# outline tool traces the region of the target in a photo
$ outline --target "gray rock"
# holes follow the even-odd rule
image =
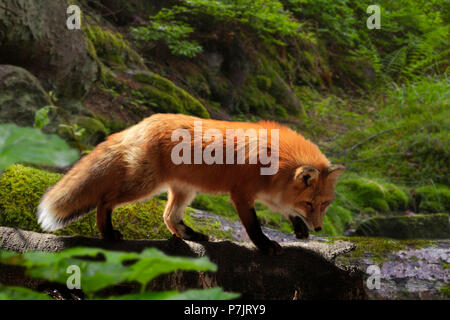
[[[46,91],[53,90],[60,97],[80,98],[84,96],[97,78],[99,72],[97,64],[88,52],[86,41],[82,30],[69,30],[66,24],[68,16],[66,12],[69,5],[67,1],[41,0],[3,0],[2,7],[6,9],[0,10],[0,63],[20,66],[26,69],[36,76],[41,82]]]
[[[0,65],[0,123],[14,123],[23,126],[32,126],[34,123],[34,116],[36,111],[51,104],[50,98],[42,87],[38,79],[26,70],[19,67],[8,65]]]

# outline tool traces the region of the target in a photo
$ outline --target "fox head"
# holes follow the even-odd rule
[[[315,168],[310,166],[303,166],[296,169],[293,178],[293,182],[287,190],[283,193],[284,203],[291,207],[293,212],[289,214],[289,218],[293,224],[295,233],[298,238],[304,239],[308,237],[308,229],[312,231],[321,231],[325,213],[330,204],[334,201],[335,196],[334,187],[340,174],[344,172],[345,168],[340,165],[331,165],[328,169],[322,172]]]
[[[335,196],[334,187],[340,174],[344,172],[345,168],[340,165],[332,165],[321,171],[311,166],[302,166],[297,168],[288,177],[289,181],[283,183],[282,191],[275,196],[263,200],[268,206],[286,216],[292,223],[294,227],[294,232],[299,239],[306,239],[309,235],[309,231],[320,231],[322,228],[324,216],[327,209],[334,200]]]

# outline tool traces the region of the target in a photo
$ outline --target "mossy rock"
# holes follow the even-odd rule
[[[352,223],[353,219],[351,211],[347,209],[340,205],[333,203],[328,209],[324,218],[324,222],[322,228],[323,230],[318,234],[322,236],[331,236],[342,235],[346,229],[348,225]]]
[[[109,131],[101,121],[95,118],[89,117],[81,117],[76,121],[80,128],[82,128],[85,130],[83,134],[83,143],[87,145],[96,145],[104,140],[110,133]]]
[[[445,213],[439,213],[437,214],[433,214],[406,216],[382,217],[372,217],[362,222],[356,229],[355,234],[360,236],[387,237],[397,239],[429,239],[450,238],[450,232],[449,215]]]
[[[175,113],[179,113],[199,116],[202,118],[209,118],[209,114],[205,107],[196,99],[184,90],[176,86],[173,82],[154,73],[148,72],[137,72],[132,75],[133,80],[137,81],[144,85],[138,90],[141,101],[150,105],[156,112]]]
[[[241,90],[241,99],[238,112],[255,114],[261,116],[267,116],[274,115],[274,110],[277,105],[276,99],[269,94],[259,89],[255,79],[252,79],[247,81],[244,85]]]
[[[36,231],[41,231],[37,223],[36,214],[36,210],[40,199],[47,189],[61,179],[63,175],[44,171],[30,167],[26,167],[22,165],[13,165],[5,170],[0,177],[0,226],[17,227],[27,230]]]
[[[353,263],[359,264],[361,260],[366,258],[369,256],[373,262],[381,265],[384,262],[390,259],[389,254],[410,248],[418,249],[430,246],[432,246],[435,240],[417,239],[411,239],[405,240],[376,237],[370,237],[362,236],[363,237],[354,236],[350,237],[332,237],[328,238],[328,243],[333,243],[336,241],[348,241],[356,244],[355,250],[338,257],[338,261],[340,261],[347,265]]]
[[[7,123],[14,123],[21,126],[33,126],[35,119],[35,113],[41,108],[51,105],[51,100],[48,94],[46,93],[38,79],[26,70],[19,67],[7,65],[0,65],[0,122]]]
[[[363,211],[369,213],[374,212],[387,213],[393,211],[398,211],[405,210],[409,203],[409,198],[401,188],[393,184],[362,178],[352,178],[341,181],[338,186],[339,190],[343,192],[347,198]]]
[[[416,206],[421,213],[450,212],[450,188],[446,186],[442,185],[431,185],[421,187],[415,190],[415,196]]]
[[[83,33],[76,30],[69,30],[66,23],[67,17],[66,12],[69,5],[67,1],[41,0],[4,0],[2,6],[13,11],[0,10],[0,54],[3,63],[22,67],[29,71],[40,80],[46,91],[53,90],[58,98],[64,98],[74,100],[79,100],[87,93],[99,76],[97,65],[88,52]]]
[[[130,68],[133,69],[146,69],[144,60],[136,51],[132,49],[129,43],[125,40],[121,34],[99,26],[100,25],[88,25],[85,26],[84,31],[88,41],[94,46],[90,47],[91,55],[99,58],[102,63],[113,69],[125,70]]]

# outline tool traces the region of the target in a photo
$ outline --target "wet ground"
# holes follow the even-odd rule
[[[449,284],[450,276],[450,240],[433,240],[433,245],[419,249],[409,248],[388,254],[384,262],[376,264],[371,258],[371,252],[365,253],[363,258],[356,262],[363,271],[367,273],[368,281],[372,284],[367,287],[367,292],[370,299],[449,299],[439,290],[443,286]],[[207,212],[197,210],[193,215],[199,218],[207,218],[219,221],[223,229],[231,232],[235,241],[242,242],[250,241],[240,221],[231,221]],[[294,235],[263,227],[263,231],[269,238],[278,242],[291,242],[300,241]],[[313,240],[325,242],[329,239],[311,235],[308,241]],[[375,266],[368,270],[369,266]]]
[[[439,289],[450,282],[450,240],[437,240],[433,246],[426,247],[419,249],[412,248],[398,251],[389,254],[388,259],[379,266],[380,276],[380,284],[379,289],[375,288],[367,291],[370,298],[375,299],[448,299]],[[366,258],[360,261],[361,267],[366,270],[371,265],[376,265],[370,258]]]

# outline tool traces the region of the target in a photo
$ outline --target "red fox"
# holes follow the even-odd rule
[[[147,199],[167,190],[168,198],[164,213],[164,220],[169,230],[179,238],[195,241],[208,241],[207,236],[193,230],[183,223],[184,211],[198,192],[207,193],[228,193],[251,240],[263,253],[280,254],[282,250],[278,243],[269,239],[263,234],[254,209],[254,203],[257,199],[273,210],[287,217],[293,224],[297,238],[306,239],[309,235],[308,230],[320,231],[326,209],[334,199],[334,186],[338,177],[344,170],[343,166],[331,164],[316,145],[288,127],[269,121],[255,123],[209,120],[178,114],[156,114],[125,130],[110,136],[79,161],[57,184],[50,188],[42,198],[37,211],[38,221],[45,231],[54,231],[64,227],[93,209],[97,208],[97,223],[101,236],[107,240],[120,240],[123,236],[112,227],[111,216],[113,209],[124,204]],[[269,154],[277,165],[271,164],[272,170],[268,170],[268,160],[263,161]],[[244,140],[237,134],[231,135],[233,129],[244,134]],[[263,174],[264,168],[270,172]]]

